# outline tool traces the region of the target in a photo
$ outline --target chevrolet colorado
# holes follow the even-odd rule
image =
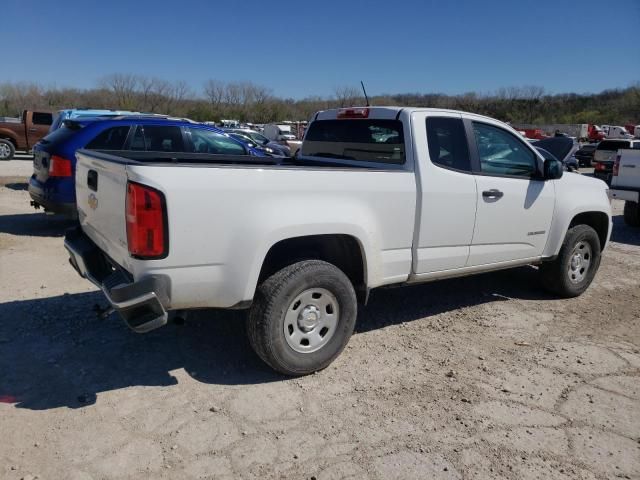
[[[463,112],[423,108],[365,107],[320,111],[312,119],[297,158],[278,163],[269,158],[202,158],[196,154],[136,157],[85,150],[77,151],[76,193],[80,227],[67,233],[65,244],[75,269],[102,289],[111,305],[134,331],[144,332],[165,324],[171,311],[205,308],[249,308],[247,328],[251,346],[264,361],[279,372],[296,376],[323,369],[339,355],[353,333],[358,302],[366,302],[370,290],[385,285],[417,283],[531,264],[539,265],[543,285],[563,298],[580,295],[592,283],[611,232],[611,213],[604,181],[564,172],[558,160],[546,160],[511,127],[491,118]]]

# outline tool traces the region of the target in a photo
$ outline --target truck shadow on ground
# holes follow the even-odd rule
[[[200,311],[183,326],[171,324],[145,335],[134,334],[114,315],[102,321],[91,311],[95,304],[105,304],[100,292],[90,292],[38,299],[8,302],[0,306],[0,402],[15,404],[17,408],[39,410],[62,407],[81,408],[99,401],[100,393],[132,386],[170,386],[178,383],[173,371],[183,369],[194,379],[202,383],[230,385],[253,384],[287,380],[266,367],[253,352],[246,337],[244,323],[245,311]],[[360,310],[356,333],[368,331],[386,326],[420,319],[462,307],[513,298],[531,299],[552,298],[530,284],[535,281],[535,270],[531,268],[513,270],[404,288],[382,289],[373,293],[369,305]]]
[[[47,215],[43,213],[28,213],[26,214],[17,214],[0,216],[0,233],[5,233],[18,236],[55,237],[60,237],[64,235],[66,229],[71,228],[77,222],[67,217]]]
[[[613,226],[611,237],[612,242],[636,246],[640,246],[640,228],[631,227],[625,224],[624,219],[622,215],[612,216]]]

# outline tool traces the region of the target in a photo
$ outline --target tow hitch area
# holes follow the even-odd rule
[[[97,315],[101,318],[105,318],[113,311],[117,311],[131,330],[140,333],[144,333],[165,325],[168,319],[168,313],[164,305],[169,305],[168,294],[168,278],[161,275],[152,275],[136,282],[132,280],[131,276],[112,264],[106,256],[80,229],[76,228],[68,231],[65,237],[65,246],[70,256],[69,261],[79,274],[101,288],[111,307],[104,309],[96,309]]]

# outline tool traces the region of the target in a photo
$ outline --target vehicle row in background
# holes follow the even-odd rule
[[[46,212],[76,215],[75,180],[76,150],[86,148],[115,153],[125,151],[132,157],[142,160],[161,158],[170,159],[177,154],[187,152],[204,162],[218,155],[235,156],[242,159],[248,156],[265,156],[265,153],[231,137],[218,128],[186,120],[152,115],[127,115],[112,117],[87,117],[64,121],[61,127],[44,137],[34,148],[34,172],[30,179],[28,188],[34,208],[44,208]]]

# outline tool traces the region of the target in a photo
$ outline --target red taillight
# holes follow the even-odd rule
[[[166,208],[163,194],[157,190],[150,187],[128,181],[126,200],[126,218],[127,240],[129,253],[134,257],[143,259],[164,258],[168,251],[168,240],[166,220]]]
[[[59,156],[54,155],[50,157],[49,168],[49,176],[54,177],[68,177],[72,176],[72,169],[70,160]]]
[[[613,176],[618,176],[621,156],[620,154],[617,154],[616,157],[613,167]]]
[[[357,118],[368,118],[369,114],[369,108],[363,107],[357,108],[345,108],[338,111],[337,117],[338,119]]]
[[[595,170],[605,170],[606,168],[604,164],[600,163],[593,163]]]

